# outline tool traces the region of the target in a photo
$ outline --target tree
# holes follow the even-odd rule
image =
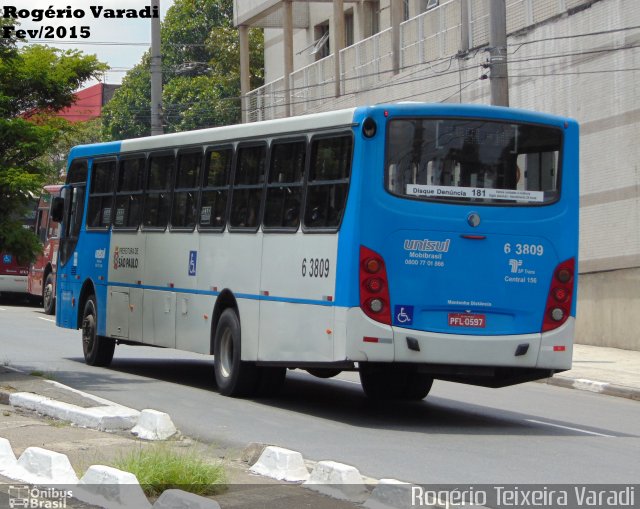
[[[32,201],[31,197],[38,193],[47,176],[40,159],[50,147],[55,146],[71,129],[69,123],[55,116],[56,112],[71,105],[75,100],[74,92],[83,83],[106,69],[94,56],[84,55],[77,50],[62,51],[42,46],[28,46],[18,49],[10,41],[0,45],[0,251],[12,252],[20,263],[27,263],[35,258],[40,248],[37,236],[22,227],[21,220]]]
[[[67,122],[66,120],[58,119],[56,120],[61,120],[60,135],[56,142],[49,147],[45,153],[36,160],[36,165],[40,170],[45,184],[55,183],[59,182],[66,169],[68,155],[71,149],[78,145],[97,143],[102,141],[102,124],[101,119],[97,118],[91,120],[79,122]],[[50,119],[53,121],[57,119]]]
[[[239,65],[240,59],[238,30],[233,27],[233,0],[177,0],[168,12],[161,29],[163,70],[163,101],[165,132],[174,132],[235,123],[240,121],[240,86]],[[148,52],[142,59],[125,77],[121,86],[103,112],[105,136],[111,139],[118,139],[150,135],[150,61]],[[261,30],[253,29],[250,33],[250,63],[252,88],[263,84],[263,35]]]

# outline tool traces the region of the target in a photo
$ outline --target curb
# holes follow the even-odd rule
[[[64,505],[51,505],[51,507],[66,507],[66,497],[102,507],[117,509],[143,509],[175,507],[213,509],[220,508],[215,501],[180,490],[171,490],[165,497],[161,496],[152,506],[144,494],[138,480],[134,474],[103,465],[91,465],[81,479],[77,477],[66,455],[37,447],[30,447],[25,450],[17,461],[8,440],[2,438],[0,442],[3,446],[0,450],[0,465],[5,465],[0,470],[0,474],[10,479],[41,486],[63,486],[69,489],[59,493],[65,500],[56,502]],[[28,504],[28,498],[20,501]],[[12,499],[9,504],[14,507]],[[48,500],[53,503],[57,501]]]
[[[574,378],[558,375],[540,381],[540,383],[566,388],[591,392],[609,396],[620,397],[640,401],[640,389],[606,382],[595,381],[587,379]]]
[[[0,403],[33,411],[39,414],[69,422],[77,426],[109,432],[130,430],[135,435],[144,440],[166,440],[178,432],[169,415],[165,413],[150,409],[139,411],[67,386],[55,381],[44,380],[56,387],[70,392],[96,403],[94,407],[83,407],[58,400],[32,392],[13,392],[8,390],[0,389]],[[23,373],[15,368],[4,367],[18,373]]]

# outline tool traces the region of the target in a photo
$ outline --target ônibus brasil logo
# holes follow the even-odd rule
[[[114,252],[113,262],[113,266],[114,270],[121,268],[126,268],[137,269],[139,260],[138,255],[138,248],[122,247],[116,246]]]

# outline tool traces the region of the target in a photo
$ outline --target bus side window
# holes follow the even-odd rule
[[[48,214],[48,210],[40,208],[37,213],[36,226],[36,233],[41,243],[45,243],[47,239],[47,230]]]
[[[154,230],[162,230],[166,229],[169,219],[171,203],[171,183],[175,161],[175,156],[172,154],[152,154],[149,159],[147,175],[147,183],[143,211],[143,228]]]
[[[215,229],[220,231],[224,228],[227,219],[226,216],[233,151],[231,148],[221,148],[217,149],[208,150],[205,157],[205,171],[202,191],[201,196],[199,216],[199,227],[202,229]]]
[[[339,226],[345,209],[350,177],[353,141],[350,134],[313,139],[311,147],[311,159],[307,187],[307,193],[304,217],[304,225],[306,229],[333,229]]]
[[[196,222],[196,211],[197,205],[198,189],[200,182],[200,174],[202,163],[202,153],[200,151],[189,153],[183,153],[179,155],[176,173],[171,218],[171,224],[172,228],[194,230]]]
[[[302,193],[302,186],[306,154],[306,141],[289,141],[287,142],[273,142],[271,150],[271,158],[265,204],[265,210],[263,224],[266,229],[287,229],[291,231],[297,231],[300,221],[300,213]]]
[[[231,204],[230,227],[239,228],[257,230],[262,196],[264,187],[264,177],[266,162],[266,146],[263,144],[251,146],[239,146],[231,198]]]
[[[133,157],[135,158],[120,159],[118,167],[118,176],[116,192],[115,209],[115,215],[113,219],[114,228],[119,229],[137,229],[140,221],[142,206],[142,196],[145,161],[145,157]]]
[[[87,225],[89,228],[102,229],[106,229],[111,225],[111,220],[113,196],[114,178],[116,171],[116,160],[109,160],[107,161],[94,161],[92,169],[91,186],[89,200],[89,206],[87,218]]]

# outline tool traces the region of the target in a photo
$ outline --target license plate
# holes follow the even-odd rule
[[[451,327],[461,327],[484,328],[486,324],[486,315],[482,314],[454,313],[448,313],[448,325]]]

